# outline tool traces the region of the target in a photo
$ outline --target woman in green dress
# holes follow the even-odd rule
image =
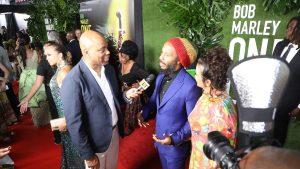
[[[67,73],[71,70],[71,58],[70,53],[68,53],[64,47],[56,42],[50,41],[44,45],[45,54],[49,63],[52,67],[56,66],[57,69],[50,82],[50,86],[52,95],[57,109],[58,114],[60,119],[57,126],[52,126],[53,129],[56,128],[61,132],[61,141],[63,150],[62,151],[62,158],[61,169],[83,169],[85,168],[84,164],[84,160],[80,157],[79,153],[71,141],[71,139],[66,127],[66,122],[64,117],[64,113],[63,106],[60,93],[60,89],[62,84],[62,82]]]
[[[24,99],[30,91],[31,88],[34,83],[36,78],[36,74],[38,63],[38,55],[36,51],[32,48],[30,48],[28,43],[25,43],[23,47],[25,48],[25,52],[22,53],[26,54],[26,64],[23,65],[26,65],[22,71],[19,81],[19,99],[20,101]],[[46,97],[45,87],[41,87],[38,91],[31,99],[29,103],[30,111],[32,115],[33,122],[36,127],[40,127],[49,124],[50,119],[49,106]]]

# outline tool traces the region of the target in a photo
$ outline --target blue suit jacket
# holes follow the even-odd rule
[[[171,135],[172,139],[174,145],[169,146],[163,145],[156,143],[156,147],[157,147],[160,153],[164,153],[168,156],[178,157],[182,157],[187,155],[189,150],[189,145],[186,141],[191,135],[190,127],[188,121],[188,117],[202,93],[201,88],[197,87],[196,83],[193,77],[188,74],[185,69],[182,68],[177,75],[169,87],[162,100],[159,102],[159,92],[162,81],[164,77],[164,74],[159,74],[156,80],[155,89],[148,103],[143,110],[143,118],[146,119],[152,111],[157,111],[156,120],[156,134],[160,139],[164,138],[164,134],[167,135]]]
[[[104,94],[99,86],[97,82],[82,59],[67,75],[64,80],[62,85],[61,92],[65,116],[67,124],[67,128],[70,134],[72,142],[78,149],[83,159],[88,159],[96,153],[105,152],[108,148],[111,140],[113,127],[112,124],[112,113]],[[117,99],[118,91],[118,85],[114,71],[114,69],[110,66],[105,66],[105,73],[110,85],[111,89],[114,94],[115,105],[118,113],[118,126],[120,131],[123,132],[122,120],[123,122],[123,117],[121,116],[119,104]]]

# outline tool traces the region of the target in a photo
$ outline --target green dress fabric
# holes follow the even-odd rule
[[[47,98],[45,90],[44,83],[31,99],[28,106],[30,109],[32,116],[33,122],[36,127],[45,126],[43,125],[49,124],[50,119],[49,106],[47,102]],[[26,67],[22,71],[19,82],[19,99],[20,101],[26,97],[34,83],[36,78],[36,74],[38,63],[38,57],[36,51],[33,51],[33,56],[27,59],[26,62]]]
[[[72,143],[70,135],[68,131],[64,132],[61,132],[62,153],[61,168],[62,169],[83,169],[85,168],[84,161],[80,156],[80,155],[77,148]],[[56,72],[53,76],[51,80],[49,85],[50,85],[52,95],[58,112],[60,118],[64,116],[64,112],[63,105],[60,93],[60,89],[56,80],[57,80],[58,72],[62,69],[59,66]]]

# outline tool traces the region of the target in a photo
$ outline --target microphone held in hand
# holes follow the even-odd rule
[[[155,75],[151,74],[147,77],[147,78],[142,80],[142,81],[139,82],[139,88],[138,86],[137,91],[140,91],[145,90],[150,87],[150,85],[155,78]]]

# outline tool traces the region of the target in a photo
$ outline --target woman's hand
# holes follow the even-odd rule
[[[65,118],[62,119],[64,120],[61,120],[60,124],[58,126],[59,131],[62,132],[67,131],[67,127]]]
[[[0,148],[0,158],[2,158],[6,155],[10,153],[11,147],[10,146],[5,148]]]

